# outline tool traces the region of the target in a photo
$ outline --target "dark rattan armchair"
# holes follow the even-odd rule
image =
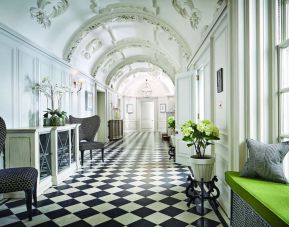
[[[95,136],[99,128],[100,124],[100,120],[99,116],[95,115],[91,117],[83,118],[76,118],[70,115],[69,118],[69,122],[73,124],[81,124],[79,128],[79,149],[81,153],[81,165],[83,165],[84,155],[84,151],[86,150],[90,150],[90,157],[92,160],[92,150],[101,150],[102,154],[102,161],[104,161],[104,143],[94,141]]]
[[[34,200],[34,206],[37,207],[37,180],[38,172],[35,168],[29,167],[19,167],[21,168],[16,168],[0,169],[0,193],[6,193],[10,192],[23,191],[25,192],[27,211],[29,220],[32,220],[32,196]],[[4,150],[6,135],[6,126],[4,121],[0,116],[0,155]]]

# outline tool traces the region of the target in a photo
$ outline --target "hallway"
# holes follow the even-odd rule
[[[185,195],[186,179],[189,172],[187,167],[180,166],[168,159],[168,147],[166,142],[161,142],[160,133],[144,132],[130,134],[123,140],[107,145],[105,152],[105,163],[101,162],[101,152],[94,151],[94,158],[91,162],[87,155],[83,168],[57,187],[51,188],[38,198],[38,208],[34,210],[34,216],[31,222],[27,220],[24,200],[10,201],[0,207],[0,225],[21,226],[91,226],[195,226],[221,226],[220,221],[207,202],[206,204],[205,214],[203,218],[196,214],[196,207],[187,208]]]

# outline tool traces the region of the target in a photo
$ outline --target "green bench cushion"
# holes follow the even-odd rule
[[[256,179],[241,177],[238,172],[229,171],[225,173],[225,177],[226,181],[233,191],[246,201],[253,209],[272,226],[289,226],[289,184],[275,183],[258,179]]]

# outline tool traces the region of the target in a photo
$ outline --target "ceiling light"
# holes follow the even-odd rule
[[[147,97],[151,96],[152,92],[151,86],[150,85],[148,81],[148,79],[145,80],[145,84],[144,88],[141,89],[143,97]]]

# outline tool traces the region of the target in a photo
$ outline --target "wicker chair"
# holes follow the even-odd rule
[[[27,211],[29,220],[32,220],[32,196],[34,201],[34,206],[37,207],[37,182],[38,172],[35,168],[29,167],[19,167],[21,168],[16,168],[0,169],[0,193],[6,193],[10,192],[23,191],[25,192],[26,202]],[[0,116],[0,155],[4,150],[6,135],[6,126],[4,121]]]
[[[69,118],[69,122],[75,124],[81,124],[79,128],[79,149],[81,153],[81,165],[83,165],[84,155],[84,151],[86,150],[90,150],[90,157],[92,160],[92,150],[96,150],[100,149],[102,153],[102,161],[104,161],[104,143],[94,141],[95,136],[99,128],[100,124],[100,120],[99,116],[95,115],[91,117],[83,118],[76,118],[70,115]]]

